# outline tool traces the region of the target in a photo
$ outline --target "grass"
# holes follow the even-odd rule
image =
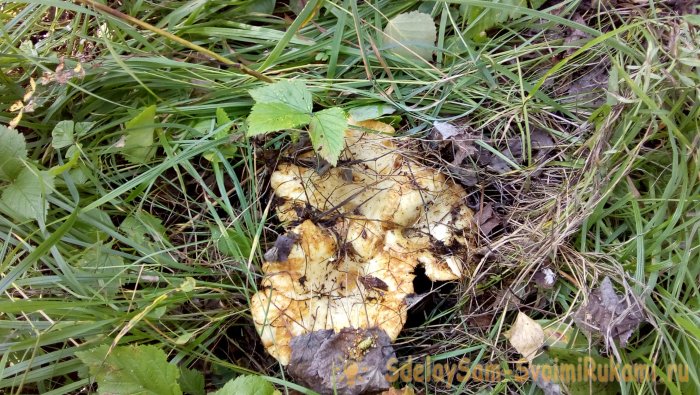
[[[326,1],[314,21],[303,23],[319,1],[312,1],[298,17],[279,1],[274,16],[248,13],[249,1],[108,2],[122,12],[183,39],[179,42],[74,2],[49,0],[0,3],[0,85],[0,123],[7,124],[16,116],[10,105],[21,99],[30,83],[64,62],[67,70],[81,63],[85,77],[36,85],[33,112],[24,113],[18,127],[28,139],[29,155],[42,168],[65,164],[65,153],[50,147],[51,131],[60,120],[94,122],[94,127],[79,139],[79,165],[57,178],[46,222],[18,221],[0,205],[0,339],[0,390],[4,393],[76,393],[93,388],[74,352],[103,344],[159,344],[177,365],[206,372],[209,390],[238,373],[264,374],[282,390],[295,388],[279,365],[263,352],[246,308],[258,282],[263,251],[274,240],[276,229],[266,178],[272,171],[270,157],[287,145],[287,134],[249,141],[238,132],[253,102],[246,92],[265,83],[192,48],[198,46],[275,80],[301,78],[314,90],[318,106],[351,108],[381,102],[397,107],[402,134],[425,138],[434,119],[466,125],[481,145],[499,153],[498,143],[544,130],[556,142],[555,152],[542,160],[526,143],[523,160],[503,174],[475,165],[479,183],[470,189],[470,199],[494,203],[506,223],[502,232],[479,241],[486,250],[465,282],[436,287],[436,302],[418,311],[395,345],[399,355],[449,362],[467,355],[473,363],[494,362],[508,367],[519,358],[502,336],[519,310],[543,322],[571,322],[571,315],[606,275],[633,292],[645,307],[647,321],[618,354],[623,362],[649,363],[661,370],[673,362],[689,365],[689,382],[663,377],[658,384],[623,382],[619,393],[694,393],[700,386],[700,291],[700,184],[698,160],[700,106],[699,27],[674,14],[664,2],[588,6],[579,1],[550,2],[539,10],[527,9],[478,44],[463,34],[467,27],[459,11],[459,4],[488,7],[498,13],[513,9],[506,4],[466,0],[434,3],[411,1]],[[382,50],[379,33],[390,17],[418,8],[431,14],[439,27],[436,63],[408,62]],[[122,125],[151,103],[158,108],[157,155],[143,167],[124,162],[116,149]],[[468,382],[455,389],[439,383],[416,386],[427,393],[536,392],[535,384],[507,379],[496,383]],[[577,96],[566,87],[607,67],[605,91]],[[561,275],[554,289],[536,292],[529,284],[534,272],[545,264]],[[224,109],[232,121],[229,125],[216,124],[215,110]],[[188,276],[197,280],[194,292],[181,291]],[[567,41],[574,29],[586,34],[581,43]],[[230,137],[216,138],[218,131],[231,127]],[[605,353],[600,343],[592,342],[588,348]]]

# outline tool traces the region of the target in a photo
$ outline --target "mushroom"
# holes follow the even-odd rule
[[[257,330],[267,351],[285,366],[290,362],[292,338],[321,330],[340,331],[345,328],[380,328],[394,341],[406,321],[408,307],[405,298],[412,293],[416,267],[422,265],[428,278],[434,282],[462,279],[472,250],[474,228],[472,211],[464,205],[465,191],[445,175],[407,157],[408,149],[399,145],[391,126],[377,121],[351,122],[346,134],[346,147],[337,166],[325,172],[293,163],[281,163],[271,177],[271,185],[280,203],[276,208],[277,216],[289,232],[285,237],[294,243],[286,256],[268,254],[262,268],[264,276],[259,291],[251,298],[251,312]]]

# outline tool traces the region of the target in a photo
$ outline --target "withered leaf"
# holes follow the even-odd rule
[[[474,218],[481,232],[486,236],[490,235],[495,228],[501,224],[501,220],[498,214],[494,211],[491,203],[486,203],[476,214],[475,212]]]
[[[290,344],[292,351],[288,372],[300,383],[322,394],[354,395],[385,390],[390,387],[385,377],[389,359],[395,356],[389,336],[382,330],[377,328],[362,329],[344,328],[338,334],[330,330],[321,330],[294,337]]]
[[[296,234],[290,232],[286,234],[278,236],[273,247],[269,249],[265,252],[264,257],[266,261],[277,262],[283,262],[287,260],[293,246],[299,238]]]
[[[541,150],[538,154],[539,157],[545,152],[551,150],[554,146],[554,141],[548,132],[539,129],[535,129],[531,131],[530,136],[531,147],[536,150]]]
[[[433,126],[436,132],[435,134],[438,139],[449,141],[452,143],[453,156],[452,164],[457,165],[461,164],[466,159],[473,156],[479,152],[474,143],[475,139],[471,136],[470,136],[466,128],[459,128],[449,123],[443,122],[434,122]]]
[[[599,288],[590,293],[587,304],[581,306],[573,317],[581,329],[590,334],[599,333],[604,337],[606,345],[610,345],[612,341],[617,341],[623,348],[634,331],[644,319],[640,306],[629,298],[624,298],[617,294],[609,277],[605,277]]]
[[[544,332],[540,324],[533,320],[524,313],[519,312],[515,322],[512,327],[505,335],[509,340],[512,346],[525,358],[530,362],[534,359],[544,342]]]
[[[368,289],[374,289],[382,291],[388,291],[388,285],[382,280],[373,276],[368,275],[364,276],[360,276],[359,281]]]

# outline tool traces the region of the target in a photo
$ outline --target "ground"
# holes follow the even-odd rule
[[[313,113],[336,107],[357,118],[361,114],[393,125],[406,158],[446,174],[465,189],[464,203],[475,212],[475,245],[461,281],[431,282],[418,268],[413,285],[416,294],[406,324],[393,345],[398,360],[497,368],[513,374],[451,383],[412,381],[416,393],[696,393],[700,387],[700,264],[700,171],[698,159],[700,106],[700,19],[696,2],[631,0],[485,1],[215,0],[148,2],[37,1],[1,2],[2,36],[0,43],[0,239],[0,392],[60,394],[106,390],[109,373],[96,372],[102,359],[114,371],[123,358],[166,364],[172,393],[215,391],[239,375],[259,375],[282,392],[305,391],[263,347],[248,306],[261,284],[264,254],[284,232],[269,179],[278,164],[313,157],[305,126],[249,137],[247,119],[255,102],[248,92],[278,81],[301,80],[313,95]],[[516,374],[521,367],[544,367],[584,357],[621,364],[643,364],[656,373],[656,380],[625,380],[602,384],[559,385],[533,378],[519,380]],[[435,22],[436,41],[421,42],[412,52],[393,49],[383,33],[390,19],[417,10]],[[535,344],[537,359],[528,358],[529,339],[539,339],[541,329],[545,344]]]

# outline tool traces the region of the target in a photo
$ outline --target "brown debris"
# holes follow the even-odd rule
[[[477,212],[475,213],[474,218],[477,225],[479,229],[484,236],[490,235],[496,227],[498,227],[501,223],[501,219],[499,215],[494,211],[492,203],[487,203]]]
[[[292,352],[288,371],[298,382],[322,394],[354,395],[385,390],[390,388],[386,378],[388,362],[395,354],[390,339],[383,330],[375,328],[361,329],[344,328],[336,334],[333,330],[321,330],[295,337],[290,344]]]
[[[609,278],[605,277],[599,288],[590,293],[588,303],[579,308],[574,318],[581,329],[590,334],[595,333],[602,335],[607,346],[611,345],[613,341],[617,341],[623,348],[632,334],[644,319],[641,309],[638,304],[617,294]]]

